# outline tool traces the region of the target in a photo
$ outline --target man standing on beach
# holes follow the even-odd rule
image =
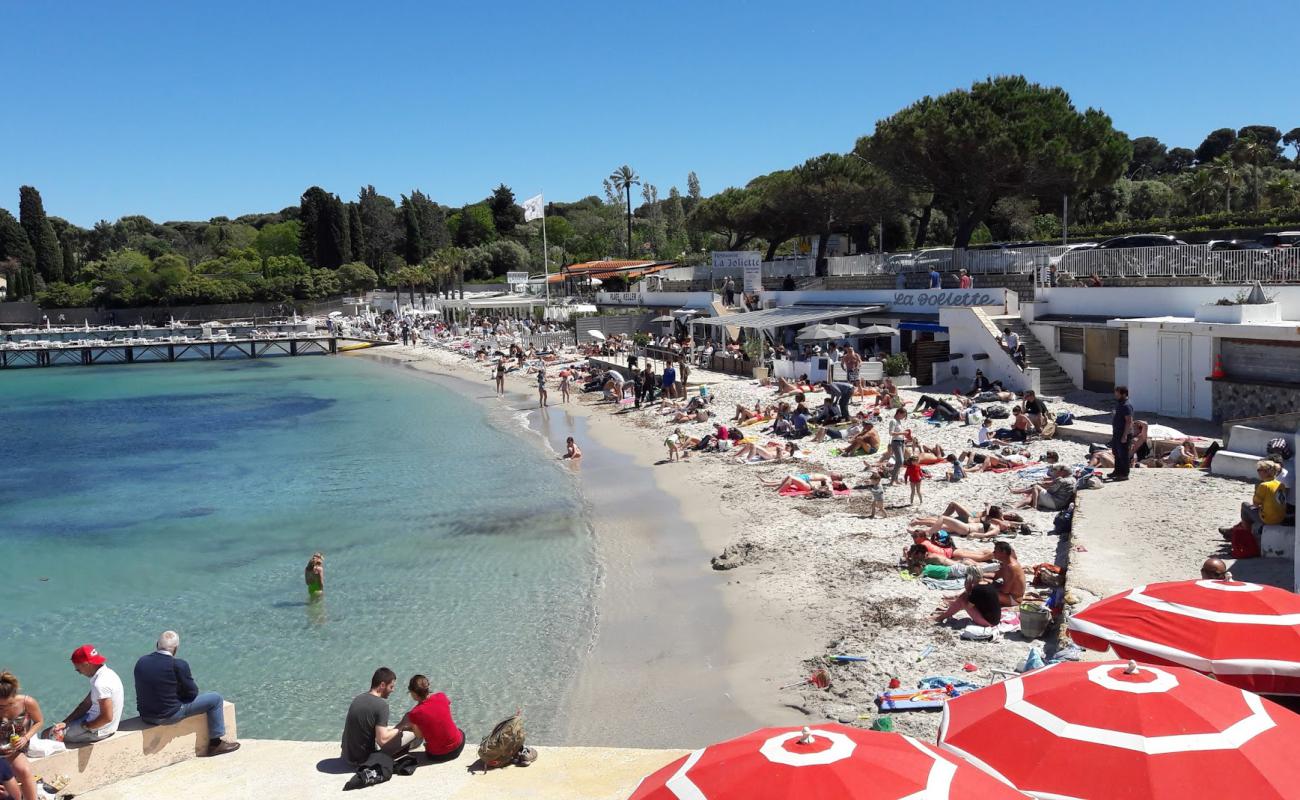
[[[118,674],[106,665],[106,660],[93,645],[83,645],[72,653],[71,660],[75,670],[90,680],[90,691],[69,716],[53,726],[49,731],[56,735],[62,731],[61,740],[69,744],[92,743],[110,737],[118,728],[124,706],[124,687]]]
[[[841,364],[845,371],[845,378],[848,383],[852,385],[855,389],[860,388],[860,369],[862,361],[861,357],[851,345],[846,345],[841,360]]]
[[[1114,467],[1108,478],[1113,481],[1122,481],[1129,479],[1130,459],[1129,447],[1132,437],[1134,408],[1128,400],[1129,392],[1127,386],[1117,385],[1114,389],[1116,404],[1112,419],[1112,432],[1111,449],[1114,455]]]
[[[200,693],[187,662],[175,657],[179,644],[179,635],[173,631],[164,631],[159,638],[156,651],[138,659],[134,671],[137,711],[144,722],[153,725],[175,724],[188,716],[206,713],[209,739],[206,757],[238,751],[240,743],[223,741],[225,730],[223,696],[214,692]]]

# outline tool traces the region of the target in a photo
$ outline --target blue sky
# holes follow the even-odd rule
[[[105,2],[0,0],[4,63],[0,126],[0,205],[16,211],[18,185],[37,185],[49,212],[83,225],[136,213],[161,221],[279,210],[315,183],[349,200],[368,182],[392,197],[418,187],[450,206],[481,199],[503,181],[522,198],[544,188],[549,201],[601,193],[601,179],[625,162],[665,193],[695,170],[706,195],[823,152],[847,149],[879,119],[926,94],[937,94],[994,74],[1017,73],[1068,89],[1077,105],[1102,107],[1127,132],[1194,148],[1212,128],[1250,124],[1300,125],[1295,50],[1283,33],[1300,25],[1296,5],[1189,1],[1172,3],[769,2],[452,2]]]

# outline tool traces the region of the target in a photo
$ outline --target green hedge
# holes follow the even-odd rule
[[[1247,229],[1288,225],[1300,225],[1300,207],[1289,207],[1245,212],[1220,212],[1194,216],[1123,221],[1083,227],[1070,226],[1070,239],[1094,238],[1139,233],[1169,233]]]

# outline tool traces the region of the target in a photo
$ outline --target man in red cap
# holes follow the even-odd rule
[[[93,645],[86,644],[73,651],[71,658],[74,669],[90,680],[90,691],[70,715],[50,728],[49,733],[57,737],[61,731],[64,743],[74,744],[96,742],[111,736],[118,728],[124,707],[124,688],[120,676],[106,664],[106,660]]]

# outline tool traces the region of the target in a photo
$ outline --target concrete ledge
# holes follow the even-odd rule
[[[1262,457],[1257,455],[1227,450],[1219,450],[1215,454],[1211,463],[1211,470],[1214,475],[1224,477],[1251,480],[1257,480],[1256,466]]]
[[[1262,530],[1261,541],[1261,556],[1268,558],[1293,558],[1296,532],[1295,527],[1284,525],[1265,525]]]
[[[395,776],[391,781],[355,794],[342,794],[342,787],[354,772],[339,760],[339,743],[247,740],[239,752],[215,758],[192,760],[85,794],[77,800],[229,800],[233,798],[275,798],[279,800],[319,800],[326,797],[357,797],[367,800],[394,798],[438,798],[442,800],[625,800],[644,777],[688,752],[679,750],[552,747],[530,741],[538,750],[538,761],[526,768],[510,767],[472,775],[467,771],[477,758],[473,739],[459,760],[445,764],[420,766],[411,777]]]
[[[206,750],[208,739],[206,714],[198,714],[173,725],[157,726],[147,725],[137,717],[123,720],[117,732],[106,740],[87,745],[69,745],[67,751],[32,761],[35,773],[47,777],[63,774],[70,777],[67,792],[79,794],[145,774],[179,762],[193,759]],[[227,701],[224,705],[226,739],[237,739],[235,706]]]

